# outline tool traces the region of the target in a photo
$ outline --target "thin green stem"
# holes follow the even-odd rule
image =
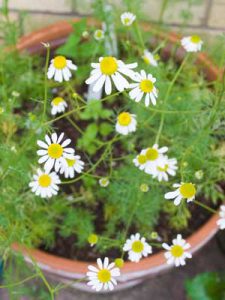
[[[139,25],[137,21],[135,21],[134,24],[137,35],[140,43],[140,45],[143,51],[145,48],[145,46],[141,31]]]
[[[116,136],[106,144],[106,147],[104,151],[96,163],[88,170],[80,176],[74,179],[68,181],[62,182],[60,183],[63,184],[69,184],[74,183],[80,180],[86,175],[96,169],[96,168],[104,159],[111,146],[114,142],[118,140],[118,137]]]
[[[22,284],[31,280],[37,277],[38,275],[36,274],[34,274],[18,282],[10,284],[2,285],[0,285],[0,289],[11,288],[13,287],[22,285]]]
[[[50,56],[50,45],[48,44],[44,44],[44,45],[46,48],[46,55],[45,70],[44,87],[44,100],[43,117],[43,121],[44,119],[46,114],[47,104],[48,87],[48,80],[47,75],[49,62]]]
[[[188,53],[180,65],[176,73],[167,90],[164,101],[164,105],[166,105],[167,102],[173,87],[176,81],[184,66],[189,57],[190,53],[189,55]],[[165,114],[164,112],[161,116],[159,128],[156,137],[155,143],[158,144],[161,133],[164,125],[165,118]]]
[[[43,124],[46,125],[47,125],[55,122],[61,119],[74,113],[87,107],[89,105],[87,104],[85,105],[84,105],[78,108],[76,108],[65,113],[54,119],[48,121]],[[121,92],[117,92],[117,93],[112,94],[103,98],[100,100],[99,101],[103,102],[109,99],[119,95],[120,93],[121,95]]]
[[[163,2],[161,6],[159,17],[158,22],[161,23],[163,22],[163,17],[169,2],[168,0],[163,0]]]
[[[206,205],[196,200],[192,201],[196,204],[209,211],[209,212],[214,214],[218,212],[217,211]]]

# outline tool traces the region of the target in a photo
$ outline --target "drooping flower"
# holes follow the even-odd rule
[[[217,222],[217,224],[221,230],[225,229],[225,205],[221,205],[219,214],[220,218]]]
[[[44,164],[44,168],[46,171],[50,171],[54,166],[56,172],[58,172],[61,166],[65,159],[74,159],[74,152],[75,152],[73,148],[67,148],[67,146],[71,143],[71,139],[66,139],[66,140],[62,142],[64,135],[64,133],[60,133],[59,138],[56,133],[52,133],[50,138],[47,134],[45,137],[45,142],[38,140],[37,143],[42,149],[37,151],[37,155],[41,156],[38,161],[39,164],[46,163]]]
[[[137,123],[136,119],[136,115],[128,113],[129,112],[123,112],[119,114],[117,118],[116,129],[117,132],[123,135],[127,135],[128,134],[136,131],[136,127]]]
[[[157,81],[156,80],[151,74],[148,74],[143,70],[142,69],[140,73],[136,73],[135,77],[133,77],[133,80],[137,82],[135,83],[130,84],[131,92],[130,90],[129,95],[131,99],[137,101],[135,102],[140,102],[144,96],[145,102],[145,107],[149,106],[150,102],[154,105],[156,105],[156,100],[158,96],[158,93],[156,88],[153,84]]]
[[[67,106],[68,106],[65,100],[61,97],[55,97],[51,102],[52,110],[51,108],[51,113],[52,115],[56,115],[58,113],[64,112]]]
[[[99,41],[104,39],[104,31],[99,29],[98,29],[94,32],[94,36],[95,40]]]
[[[184,48],[187,52],[196,52],[201,51],[202,45],[203,45],[203,41],[201,39],[198,35],[195,35],[191,36],[185,37],[181,39],[181,43]]]
[[[129,12],[124,12],[121,16],[121,21],[124,26],[131,26],[134,21],[135,21],[136,17],[133,13]]]
[[[97,292],[103,289],[104,290],[113,290],[115,285],[117,285],[116,277],[120,276],[120,269],[116,267],[115,268],[115,263],[109,263],[109,261],[108,257],[106,257],[103,262],[99,257],[97,260],[97,267],[90,265],[88,267],[89,271],[87,273],[88,280],[89,280],[87,284],[93,289],[97,291]]]
[[[129,84],[127,80],[123,75],[133,78],[135,72],[131,69],[137,68],[137,63],[126,64],[120,60],[118,60],[114,57],[110,56],[108,57],[103,57],[99,58],[99,63],[92,63],[93,70],[91,72],[90,77],[86,80],[86,84],[91,84],[95,83],[93,87],[93,92],[99,92],[105,84],[105,92],[108,96],[112,91],[112,80],[117,90],[121,92],[125,89],[129,87]]]
[[[169,177],[168,175],[174,176],[176,175],[176,171],[178,167],[177,166],[177,160],[174,158],[169,159],[167,156],[163,156],[161,163],[161,166],[156,166],[156,168],[154,168],[154,173],[152,174],[153,178],[157,178],[159,182],[164,181],[168,181]],[[163,163],[163,167],[162,165]]]
[[[84,167],[84,163],[79,155],[75,155],[72,159],[64,158],[66,159],[62,160],[60,168],[60,174],[64,174],[65,178],[73,178],[75,175],[75,173],[81,173]]]
[[[77,70],[77,66],[76,65],[72,63],[72,61],[67,59],[63,56],[57,56],[51,60],[47,75],[48,79],[52,79],[54,76],[54,80],[60,82],[64,81],[62,80],[69,81],[72,76],[70,69],[71,70]]]
[[[186,250],[190,248],[190,244],[185,241],[182,237],[181,234],[178,234],[176,239],[173,239],[172,244],[171,246],[165,243],[162,244],[162,247],[168,251],[166,252],[165,253],[165,258],[167,259],[167,263],[170,264],[174,264],[176,267],[185,265],[186,264],[185,260],[187,259],[185,258],[190,258],[192,257],[191,253],[187,252]]]
[[[127,239],[123,248],[123,250],[128,252],[128,257],[130,261],[135,262],[139,262],[142,257],[142,256],[147,257],[148,255],[148,254],[152,253],[152,247],[147,243],[145,238],[140,236],[139,232],[134,235],[132,235],[131,234],[130,239]]]
[[[180,204],[182,199],[186,199],[188,203],[189,202],[193,201],[195,199],[196,191],[195,185],[191,183],[185,183],[181,182],[180,184],[175,183],[174,185],[173,183],[173,187],[177,188],[175,191],[166,193],[165,195],[165,199],[174,199],[174,203],[176,206]]]
[[[33,182],[32,180],[29,184],[29,187],[31,187],[33,193],[34,193],[42,198],[50,198],[54,195],[57,195],[59,189],[58,184],[62,183],[61,182],[58,176],[55,172],[52,172],[50,173],[46,171],[41,171],[43,170],[39,169],[37,170],[37,174],[33,175]]]
[[[102,177],[104,178],[99,179],[99,183],[101,187],[107,187],[109,184],[109,179],[106,177]]]
[[[142,58],[146,64],[150,65],[155,67],[159,65],[158,64],[157,60],[156,60],[154,55],[150,52],[148,50],[144,50],[144,54],[143,54]]]

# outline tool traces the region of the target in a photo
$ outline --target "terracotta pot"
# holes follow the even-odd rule
[[[72,280],[80,279],[84,277],[89,263],[63,258],[49,254],[43,251],[35,249],[28,249],[17,244],[12,247],[17,252],[21,252],[25,258],[26,261],[31,262],[35,260],[42,270],[49,274],[48,276],[53,277],[56,281],[65,282],[69,282]],[[138,263],[126,262],[123,268],[121,278],[119,276],[117,290],[132,286],[142,281],[149,276],[154,276],[167,270],[172,267],[167,265],[163,252],[151,255],[147,258],[143,259]],[[41,42],[50,42],[52,49],[62,44],[73,30],[71,24],[65,21],[63,21],[32,33],[26,36],[22,37],[17,45],[17,49],[20,51],[27,51],[31,54],[36,54],[45,51]],[[194,254],[210,240],[214,236],[218,229],[216,222],[218,219],[218,215],[213,215],[209,220],[187,239],[187,240],[191,245],[190,253]],[[219,70],[212,62],[205,53],[202,53],[197,54],[197,63],[199,64],[199,68],[204,71],[206,77],[209,81],[217,79],[220,74]],[[176,33],[167,33],[157,30],[148,23],[143,23],[143,29],[150,32],[155,35],[160,39],[166,39],[169,44],[177,44],[179,37]],[[91,291],[83,281],[82,283],[75,283],[71,286],[84,290]],[[96,23],[94,19],[88,19],[89,24],[93,24]],[[182,57],[182,50],[178,47],[177,53]],[[80,19],[75,19],[74,23]],[[167,46],[165,51],[169,51]]]

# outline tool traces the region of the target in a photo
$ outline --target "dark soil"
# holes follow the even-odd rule
[[[177,231],[169,226],[169,216],[165,213],[161,213],[155,230],[163,241],[170,241],[175,238],[178,233],[182,233],[182,237],[186,238],[207,222],[212,215],[211,213],[193,203],[189,203],[188,206],[191,214],[191,218],[189,220],[187,228],[179,231]],[[68,238],[64,238],[58,233],[60,232],[56,232],[55,237],[55,245],[51,248],[45,248],[45,246],[39,247],[43,250],[53,254],[59,256],[72,259],[77,259],[83,261],[95,261],[99,256],[98,250],[97,252],[94,246],[91,248],[89,244],[81,249],[76,248],[76,237],[72,236]],[[101,233],[103,229],[102,227],[103,213],[101,202],[96,209],[96,213],[98,214],[98,218],[96,218],[96,232]],[[111,249],[104,254],[112,259],[114,259],[121,256],[121,252],[116,249]],[[199,200],[205,204],[215,209],[219,208],[219,204],[215,205],[203,198]],[[162,250],[159,248],[153,247],[153,253],[156,253]],[[134,228],[130,228],[128,235],[135,232]]]

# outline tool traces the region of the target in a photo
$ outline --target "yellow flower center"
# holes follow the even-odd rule
[[[196,189],[194,185],[191,183],[185,183],[180,186],[180,191],[181,195],[185,198],[189,198],[193,197],[196,193]]]
[[[197,35],[193,35],[191,38],[191,42],[197,44],[201,41],[200,37]]]
[[[74,165],[76,161],[75,159],[66,159],[67,165],[70,167],[74,166]]]
[[[61,145],[59,144],[51,144],[48,148],[48,153],[51,158],[56,159],[57,159],[61,157],[63,153],[63,149]]]
[[[143,251],[144,250],[144,246],[142,242],[140,241],[136,241],[134,242],[133,242],[132,246],[132,250],[137,253],[139,253]]]
[[[129,25],[131,21],[131,19],[127,17],[127,18],[124,19],[124,23],[125,25]]]
[[[53,105],[57,106],[64,101],[64,99],[60,97],[57,97],[52,100]]]
[[[118,69],[118,65],[116,59],[113,57],[105,57],[101,60],[100,65],[101,72],[105,75],[110,75],[114,74],[117,70]]]
[[[103,32],[101,30],[97,30],[95,33],[96,37],[98,38],[102,38],[103,36]]]
[[[140,190],[143,192],[148,192],[149,190],[149,186],[146,184],[141,184],[140,186]]]
[[[147,160],[153,161],[157,159],[159,155],[157,150],[153,148],[149,148],[146,152],[146,156]]]
[[[49,175],[45,174],[44,174],[40,176],[38,180],[38,182],[40,186],[45,188],[46,187],[50,186],[51,182],[51,177]]]
[[[146,163],[147,159],[145,155],[138,155],[137,159],[139,164],[143,164]]]
[[[98,273],[98,275],[97,275],[100,282],[102,283],[106,283],[110,281],[111,279],[111,274],[109,270],[105,269],[101,269]]]
[[[165,166],[163,167],[158,166],[157,169],[158,170],[162,172],[163,172],[167,171],[169,166],[167,165],[169,164],[165,164]]]
[[[144,56],[143,59],[146,64],[150,64],[150,61],[147,56]]]
[[[91,244],[96,244],[98,241],[98,236],[95,234],[90,234],[88,238],[88,242]]]
[[[107,178],[103,178],[102,180],[101,178],[101,184],[103,185],[107,185],[108,183],[108,179]]]
[[[182,256],[184,252],[183,248],[179,245],[176,245],[172,246],[171,250],[170,250],[173,257],[177,258]]]
[[[149,80],[149,79],[145,79],[140,82],[140,87],[141,91],[145,92],[143,93],[148,93],[152,92],[154,86],[152,82],[152,81]]]
[[[119,114],[118,119],[118,123],[122,126],[127,126],[131,123],[132,119],[130,114],[126,112],[122,112],[124,113]]]
[[[121,258],[116,258],[114,262],[115,262],[115,264],[118,268],[122,268],[124,265],[124,260]]]
[[[53,64],[56,69],[61,69],[65,68],[67,64],[66,59],[64,56],[56,56],[53,61]]]

